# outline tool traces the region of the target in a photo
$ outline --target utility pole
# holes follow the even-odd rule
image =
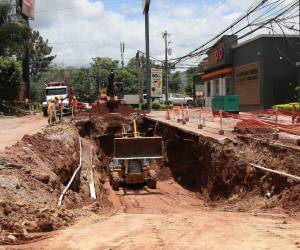
[[[165,78],[166,94],[166,102],[168,102],[168,95],[169,89],[168,91],[169,86],[168,85],[168,37],[169,35],[167,31],[166,30],[163,34],[163,37],[165,41]]]
[[[143,67],[140,56],[140,51],[138,50],[136,54],[137,69],[138,75],[139,94],[139,99],[140,107],[141,109],[141,104],[142,106],[144,100],[143,99],[143,85],[144,87],[142,80],[142,69]]]
[[[26,83],[26,98],[30,99],[30,67],[29,42],[29,38],[28,38],[25,43],[25,53],[23,56],[22,62],[23,76],[23,82]],[[17,2],[19,6],[19,11],[18,15],[20,15],[25,21],[28,26],[29,28],[30,26],[29,21],[29,17],[23,14],[22,11],[22,2],[23,1],[19,0]]]
[[[143,10],[145,17],[145,31],[146,49],[146,73],[147,91],[147,108],[149,112],[151,109],[151,74],[150,55],[149,34],[149,9],[151,0],[143,0],[142,2],[143,6]]]
[[[31,88],[30,83],[30,60],[29,43],[29,37],[28,40],[26,42],[25,56],[23,62],[23,81],[27,83],[26,94],[27,98],[30,99]],[[29,22],[29,17],[24,17],[26,18],[26,22],[29,28],[30,25]]]
[[[122,69],[124,69],[124,57],[125,47],[125,43],[121,42],[120,41],[120,45],[121,59]]]

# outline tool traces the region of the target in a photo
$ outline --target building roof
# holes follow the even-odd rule
[[[259,35],[253,38],[237,44],[238,45],[233,45],[232,48],[235,49],[241,47],[245,45],[253,42],[260,39],[267,38],[286,38],[284,37],[291,38],[296,38],[300,39],[299,36],[300,35],[278,35],[266,34],[263,34]]]

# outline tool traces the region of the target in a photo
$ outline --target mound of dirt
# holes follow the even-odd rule
[[[79,150],[78,133],[75,127],[65,124],[60,124],[45,129],[43,133],[39,133],[32,136],[25,135],[21,141],[6,150],[0,154],[0,161],[3,165],[0,169],[0,236],[5,237],[11,234],[18,234],[22,238],[22,232],[37,232],[59,228],[60,226],[69,224],[72,220],[71,213],[55,208],[60,194],[73,173],[79,162]],[[71,190],[76,190],[78,183],[75,182],[65,201],[66,203],[71,202],[82,202],[81,195]]]

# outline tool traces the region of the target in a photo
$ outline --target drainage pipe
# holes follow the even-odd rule
[[[90,161],[91,159],[90,166],[91,166],[90,171],[91,171],[90,174],[89,184],[90,190],[90,195],[92,199],[96,199],[96,193],[94,181],[93,170],[96,167],[93,164],[93,157],[94,151],[94,147],[91,147],[90,158],[91,158]]]
[[[293,179],[297,181],[300,181],[300,177],[298,176],[293,175],[278,171],[266,168],[259,165],[254,164],[250,164],[252,167],[268,172],[280,175],[286,177]]]
[[[75,178],[80,169],[82,165],[82,142],[81,138],[79,138],[80,152],[80,159],[78,168],[74,171],[73,175],[69,182],[63,191],[60,197],[58,202],[58,206],[62,205],[62,203],[65,193],[67,192]]]

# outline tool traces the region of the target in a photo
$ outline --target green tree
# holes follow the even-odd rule
[[[185,89],[184,90],[187,95],[192,95],[193,93],[193,85],[189,83],[185,86]]]
[[[180,76],[180,72],[178,71],[176,72],[175,73],[171,75],[171,78],[169,84],[169,88],[171,92],[178,92],[181,85],[182,85],[182,81]]]
[[[200,68],[198,67],[192,67],[188,69],[187,72],[187,85],[193,85],[193,78],[196,74],[200,72]]]
[[[75,95],[80,99],[78,100],[90,102],[95,100],[96,98],[97,100],[98,93],[96,81],[91,68],[80,68],[80,69],[73,72],[72,74],[71,81]]]
[[[26,23],[21,18],[17,18],[14,12],[15,8],[12,2],[3,1],[5,2],[0,2],[0,55],[5,56],[16,56],[20,59],[23,57],[28,39],[30,34],[30,29]]]
[[[127,94],[138,94],[139,92],[139,90],[138,79],[136,75],[130,72],[126,69],[122,69],[124,70],[117,70],[115,73],[115,81],[118,82],[123,82],[124,84],[124,93]]]
[[[33,80],[38,80],[41,75],[41,73],[45,71],[56,56],[51,55],[52,51],[52,47],[48,47],[48,40],[49,39],[45,40],[40,35],[38,31],[34,31],[32,30],[31,32],[29,44],[30,64],[30,68],[31,76]]]
[[[20,63],[8,57],[0,57],[0,100],[9,100],[7,101],[14,100],[18,96],[20,83],[22,79],[22,68]]]

